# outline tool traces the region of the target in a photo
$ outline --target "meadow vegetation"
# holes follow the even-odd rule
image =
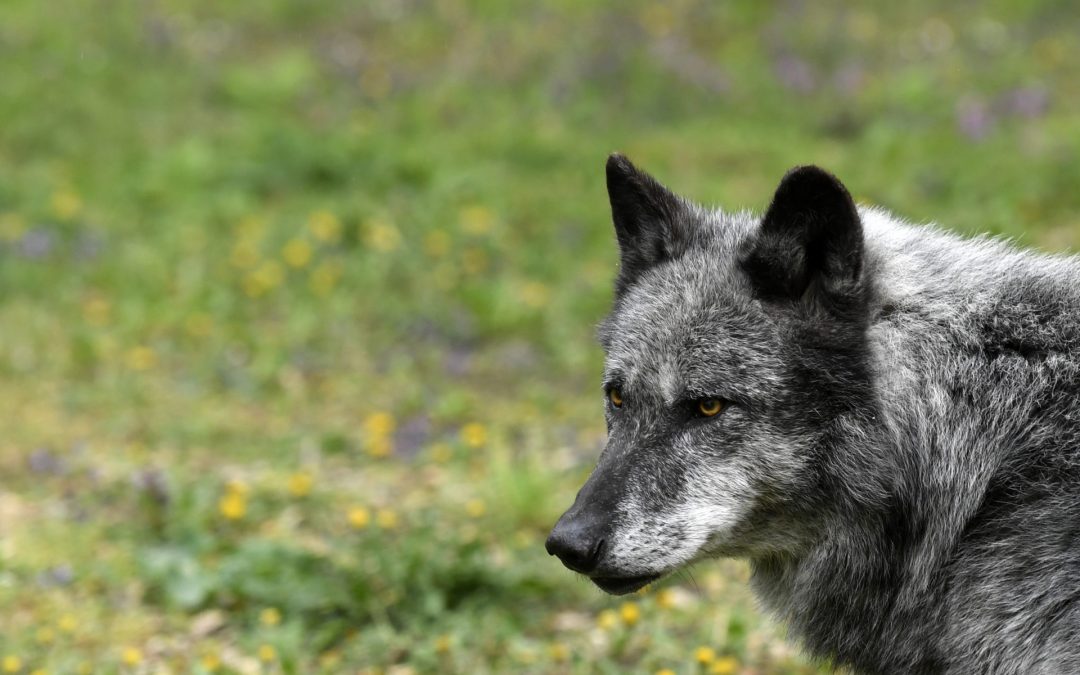
[[[859,199],[969,233],[989,232],[1055,251],[1070,248],[1080,238],[1080,68],[1076,10],[1055,2],[910,3],[631,1],[521,3],[480,0],[70,2],[0,2],[0,463],[0,673],[489,673],[818,673],[754,606],[742,562],[711,562],[630,598],[608,598],[544,554],[542,540],[581,483],[604,441],[599,351],[592,332],[610,302],[616,255],[603,181],[604,158],[618,149],[694,200],[735,208],[762,208],[786,168],[813,161],[841,175]]]

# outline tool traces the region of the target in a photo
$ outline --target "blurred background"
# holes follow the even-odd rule
[[[712,562],[631,598],[606,597],[544,554],[543,538],[582,482],[604,441],[599,351],[592,330],[609,306],[616,256],[602,174],[606,154],[620,149],[680,193],[711,205],[761,209],[787,167],[814,161],[841,175],[858,199],[967,233],[992,232],[1047,250],[1069,250],[1080,238],[1079,8],[1068,2],[813,2],[405,0],[223,3],[200,0],[5,1],[0,6],[0,468],[0,673],[358,672],[363,673],[817,673],[754,606],[741,562]]]

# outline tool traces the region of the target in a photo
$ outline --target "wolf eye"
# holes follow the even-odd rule
[[[623,403],[623,398],[621,391],[618,387],[613,387],[608,390],[608,397],[613,406],[617,408],[621,407]]]
[[[712,417],[720,413],[723,408],[723,403],[720,399],[714,398],[699,400],[697,406],[697,412],[701,415],[707,417]]]

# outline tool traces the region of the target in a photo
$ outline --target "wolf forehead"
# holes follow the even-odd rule
[[[779,366],[776,347],[777,328],[736,263],[738,248],[730,236],[700,245],[643,273],[617,295],[613,310],[599,325],[597,337],[606,354],[604,380],[606,386],[620,386],[624,391],[659,398],[668,405],[682,399],[722,396],[735,400],[752,396],[754,391],[775,379]]]

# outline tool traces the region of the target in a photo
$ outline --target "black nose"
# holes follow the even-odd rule
[[[545,547],[549,554],[558,557],[567,568],[580,573],[588,574],[596,569],[602,556],[605,540],[603,536],[602,523],[587,517],[568,518],[566,513],[558,522],[546,540]]]

